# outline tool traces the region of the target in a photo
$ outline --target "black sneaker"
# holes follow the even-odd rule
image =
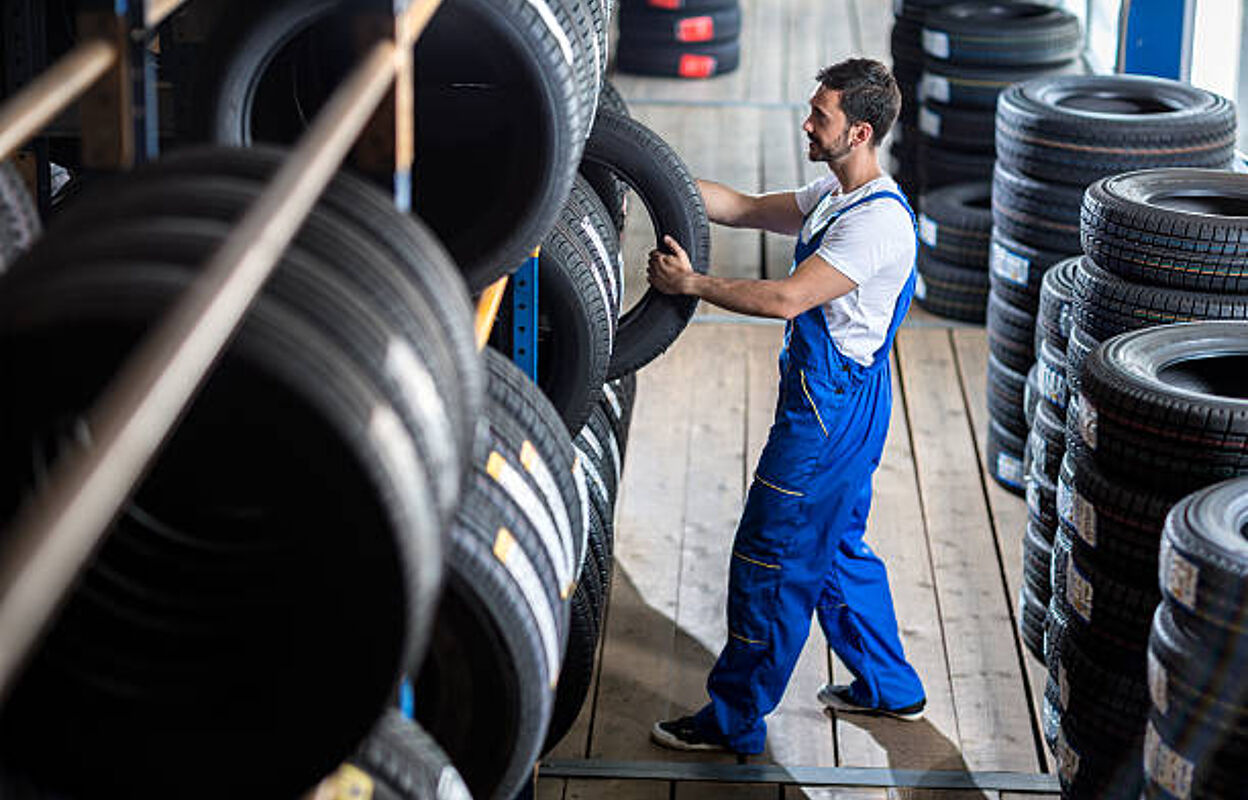
[[[925,715],[925,699],[904,707],[891,709],[880,707],[867,707],[853,701],[849,685],[838,685],[826,684],[818,691],[817,698],[821,704],[834,711],[859,714],[890,717],[907,721],[918,721]]]
[[[718,736],[714,736],[698,724],[696,717],[691,715],[671,720],[656,722],[651,731],[651,738],[656,744],[671,749],[686,751],[728,751],[729,749]]]

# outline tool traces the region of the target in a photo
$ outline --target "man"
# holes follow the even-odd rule
[[[898,115],[901,94],[888,68],[873,60],[851,59],[821,70],[803,128],[809,140],[809,160],[828,163],[830,174],[794,192],[749,196],[714,182],[698,182],[712,222],[798,235],[791,274],[782,280],[727,279],[694,273],[680,244],[665,236],[666,252],[651,252],[647,277],[660,292],[696,296],[734,312],[787,319],[776,415],[735,536],[730,568],[727,642],[707,680],[710,702],[695,715],[656,723],[651,736],[660,745],[683,750],[726,750],[745,755],[763,752],[766,715],[778,705],[807,636],[814,612],[830,645],[855,677],[851,685],[824,685],[817,697],[828,709],[920,719],[926,700],[920,680],[903,655],[884,565],[862,540],[871,499],[871,479],[882,452],[891,410],[890,347],[913,294],[916,245],[913,211],[879,164],[878,147]]]

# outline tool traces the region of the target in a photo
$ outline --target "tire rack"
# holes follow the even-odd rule
[[[360,13],[376,36],[354,70],[343,81],[294,148],[290,156],[186,293],[135,349],[86,417],[93,435],[88,447],[68,453],[53,465],[48,484],[11,519],[0,558],[0,703],[120,509],[236,330],[271,271],[362,132],[371,125],[379,129],[361,145],[360,159],[385,157],[394,173],[396,204],[409,211],[415,142],[413,46],[442,0],[371,0],[375,7]],[[91,152],[90,166],[123,169],[156,155],[154,78],[148,43],[157,26],[187,0],[81,0],[83,41],[0,106],[0,160],[7,158],[77,99],[82,97],[84,156]],[[505,277],[483,294],[476,320],[479,347],[492,325],[505,283]]]

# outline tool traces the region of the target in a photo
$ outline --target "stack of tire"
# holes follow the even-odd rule
[[[894,4],[894,22],[890,35],[890,49],[893,73],[901,91],[902,101],[899,117],[890,134],[890,152],[893,163],[892,174],[903,192],[910,198],[918,198],[920,194],[919,167],[919,143],[920,135],[918,127],[919,89],[923,69],[922,26],[927,13],[943,4],[943,0],[902,0]]]
[[[1228,481],[1187,496],[1168,514],[1163,538],[1159,577],[1163,599],[1154,616],[1148,651],[1148,681],[1151,703],[1144,750],[1145,789],[1143,798],[1230,797],[1243,794],[1243,764],[1248,752],[1248,681],[1241,666],[1248,655],[1248,633],[1244,610],[1248,605],[1248,543],[1243,532],[1248,529],[1248,479]]]
[[[1235,124],[1234,106],[1217,95],[1179,82],[1141,76],[1049,76],[1014,85],[1000,94],[996,122],[997,161],[993,189],[993,224],[989,267],[990,289],[987,316],[989,347],[1005,371],[990,376],[989,395],[1013,392],[1016,402],[998,406],[989,431],[989,452],[996,454],[989,466],[998,483],[1020,494],[1025,491],[1022,462],[1027,435],[1021,389],[1036,357],[1036,321],[1042,280],[1047,270],[1062,259],[1080,254],[1079,221],[1084,188],[1098,179],[1135,169],[1177,166],[1227,167],[1232,160]],[[1071,332],[1071,352],[1084,343],[1086,330]]]
[[[41,234],[42,226],[36,205],[18,169],[12,161],[2,161],[0,165],[0,273],[31,247]]]
[[[989,241],[992,225],[990,184],[985,181],[950,185],[924,193],[921,197],[919,224],[918,278],[914,298],[926,311],[951,319],[979,323],[984,322],[989,288],[988,270]]]
[[[473,338],[470,304],[459,271],[419,221],[395,209],[391,196],[345,174],[334,179],[297,234],[233,341],[122,512],[0,712],[0,751],[6,764],[69,796],[217,797],[236,792],[239,773],[262,795],[295,797],[338,766],[373,727],[402,676],[419,664],[427,648],[443,570],[447,525],[455,517],[483,400],[484,376]],[[286,158],[284,151],[215,149],[174,155],[78,199],[46,237],[3,276],[0,360],[11,385],[3,401],[4,516],[44,482],[51,461],[92,434],[82,417],[137,341],[187,288]]]
[[[1028,516],[1023,542],[1023,583],[1017,607],[1018,623],[1023,643],[1037,660],[1044,661],[1044,630],[1051,593],[1050,569],[1052,546],[1058,530],[1057,487],[1066,448],[1066,412],[1068,401],[1065,374],[1065,354],[1072,325],[1072,311],[1076,269],[1080,259],[1073,256],[1051,267],[1042,281],[1035,337],[1035,350],[1040,357],[1027,373],[1023,404],[1029,431],[1024,457],[1024,470]],[[1013,404],[1017,399],[993,393],[995,402]],[[997,364],[998,374],[1009,375]],[[1000,379],[994,385],[999,388],[1006,384]],[[1010,407],[998,413],[1011,414]]]
[[[922,26],[923,71],[918,90],[919,164],[920,184],[925,191],[952,183],[989,180],[994,159],[994,127],[997,96],[1014,83],[1069,70],[1083,46],[1079,22],[1070,12],[1039,3],[1016,0],[953,3],[928,11]]]
[[[1140,753],[1145,731],[1147,639],[1158,597],[1156,578],[1162,527],[1167,511],[1184,494],[1248,471],[1241,419],[1248,414],[1248,395],[1242,383],[1244,355],[1248,350],[1248,323],[1230,322],[1157,323],[1223,319],[1248,320],[1248,295],[1209,290],[1243,288],[1248,274],[1248,185],[1233,173],[1204,170],[1162,169],[1114,175],[1089,187],[1085,199],[1082,240],[1089,255],[1080,260],[1075,278],[1074,323],[1068,345],[1067,447],[1057,485],[1058,531],[1052,546],[1052,587],[1046,649],[1052,702],[1061,721],[1055,749],[1071,796],[1138,796],[1142,776]],[[1205,291],[1175,288],[1175,284],[1204,286]]]
[[[616,67],[620,72],[641,75],[695,79],[701,79],[729,73],[737,69],[740,63],[740,35],[742,24],[742,13],[737,0],[621,0],[619,14],[619,37],[616,50]]]

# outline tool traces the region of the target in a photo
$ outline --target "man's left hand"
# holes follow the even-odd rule
[[[650,251],[647,273],[648,280],[653,287],[664,294],[691,294],[690,287],[696,275],[687,254],[677,241],[668,235],[664,235],[663,241],[670,252],[664,252],[657,249]]]

